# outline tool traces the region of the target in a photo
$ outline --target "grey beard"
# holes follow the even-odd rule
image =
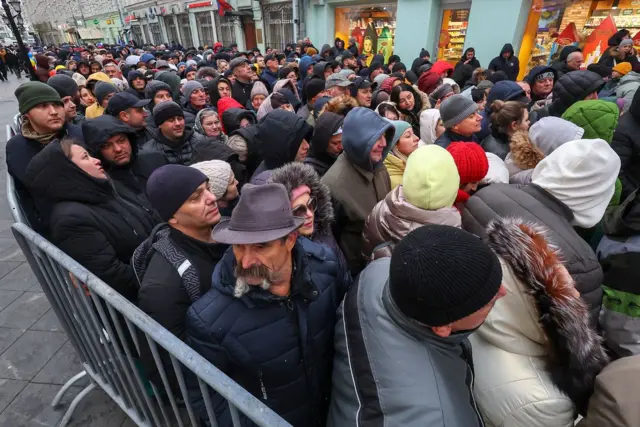
[[[249,292],[251,286],[241,277],[236,278],[236,282],[233,293],[235,298],[240,298],[244,295]],[[267,290],[270,288],[271,284],[267,279],[263,279],[261,284],[259,285],[263,290]]]

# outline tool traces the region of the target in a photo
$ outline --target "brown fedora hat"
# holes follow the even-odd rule
[[[214,228],[212,236],[216,242],[227,244],[253,244],[269,242],[286,236],[300,227],[304,222],[303,218],[294,217],[291,209],[289,197],[285,188],[282,184],[269,184],[259,185],[245,184],[242,189],[242,193],[238,203],[234,210],[230,219],[223,220]]]

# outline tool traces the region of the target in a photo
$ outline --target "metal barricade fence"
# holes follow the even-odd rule
[[[54,398],[52,405],[56,406],[64,395],[76,381],[88,375],[91,381],[73,400],[59,425],[64,426],[69,422],[74,410],[81,400],[98,386],[139,426],[199,426],[204,419],[213,427],[218,427],[210,392],[211,388],[226,400],[234,427],[241,426],[241,414],[259,426],[291,426],[287,422],[179,339],[54,245],[28,227],[10,176],[7,176],[7,197],[16,223],[12,227],[12,231],[41,287],[81,361],[83,371],[68,381]],[[153,384],[146,379],[140,367],[138,356],[143,345],[148,346],[163,384]],[[201,392],[206,412],[197,413],[189,401],[187,381],[191,391]],[[177,380],[178,390],[172,389],[167,371],[160,357],[160,351],[166,351]]]

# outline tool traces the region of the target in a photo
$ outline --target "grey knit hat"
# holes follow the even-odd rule
[[[633,46],[634,44],[633,40],[631,39],[623,39],[620,43],[618,47],[623,47],[627,45]]]
[[[440,108],[440,113],[443,124],[446,129],[450,129],[478,110],[477,104],[467,97],[458,94],[450,97],[441,103]]]
[[[184,98],[186,103],[188,104],[190,100],[190,97],[194,91],[200,89],[204,90],[204,88],[202,84],[194,80],[192,80],[184,84],[183,89]]]
[[[191,165],[191,167],[198,169],[208,178],[208,187],[212,194],[214,194],[217,200],[221,199],[226,192],[233,173],[230,164],[221,160],[210,160]]]

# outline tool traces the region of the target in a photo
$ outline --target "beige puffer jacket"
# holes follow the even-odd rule
[[[402,185],[399,185],[374,207],[367,220],[363,232],[363,256],[369,262],[379,258],[391,256],[394,246],[411,231],[423,225],[430,224],[448,225],[461,228],[461,217],[456,207],[447,207],[431,211],[422,209],[412,205],[404,198]]]

